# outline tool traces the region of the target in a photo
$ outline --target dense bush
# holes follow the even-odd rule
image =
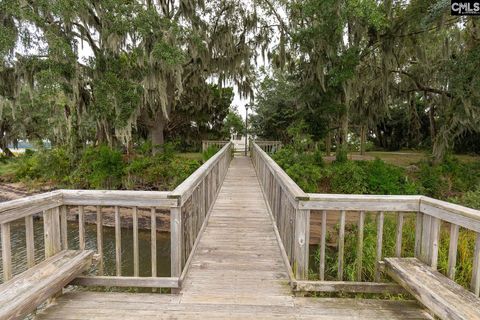
[[[15,174],[17,179],[22,180],[31,180],[37,179],[43,181],[55,181],[63,184],[68,182],[67,178],[70,173],[72,168],[68,151],[63,148],[56,148],[51,150],[47,150],[43,149],[37,152],[29,151],[18,157],[15,166]]]
[[[273,157],[275,160],[298,185],[306,192],[315,192],[318,188],[318,184],[322,176],[323,161],[320,154],[316,152],[312,153],[298,152],[294,147],[287,146],[274,153]]]
[[[72,177],[73,184],[78,188],[111,189],[119,189],[122,185],[122,177],[124,168],[124,164],[121,152],[104,145],[105,146],[93,147],[88,147],[84,152],[79,162],[78,167],[75,171]]]
[[[16,180],[32,182],[48,182],[64,188],[109,189],[171,190],[179,184],[201,165],[200,161],[178,156],[173,145],[166,144],[161,152],[154,156],[151,155],[151,146],[145,144],[138,147],[135,153],[127,157],[119,150],[104,146],[89,146],[81,154],[78,160],[71,159],[68,152],[60,147],[36,152],[29,151],[11,161]],[[212,151],[212,155],[216,152]]]

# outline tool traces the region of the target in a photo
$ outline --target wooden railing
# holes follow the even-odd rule
[[[81,250],[90,249],[96,252],[97,267],[93,274],[78,278],[73,282],[78,285],[91,286],[143,287],[180,288],[180,278],[182,271],[186,271],[186,262],[191,252],[226,173],[231,157],[231,143],[228,143],[173,191],[114,191],[84,190],[59,190],[11,201],[0,203],[0,216],[3,282],[33,266],[42,260],[70,247]],[[159,277],[157,270],[157,222],[161,214],[170,215],[171,247],[171,277]],[[139,217],[150,222],[148,226],[151,230],[150,243],[151,272],[147,275],[140,275],[140,265],[148,261],[140,261],[139,230]],[[115,237],[115,274],[105,274],[105,262],[104,219],[108,216],[114,221]],[[128,262],[133,265],[133,272],[127,275],[122,268],[126,258],[122,254],[122,226],[132,229],[133,260]],[[11,231],[13,225],[18,233],[15,237],[25,244],[26,255],[24,261],[12,258],[12,246]],[[77,220],[78,236],[74,239],[68,239],[68,218]],[[89,238],[85,225],[87,219],[97,224],[95,238]],[[34,221],[43,220],[43,226],[40,230],[34,227]],[[44,243],[44,249],[35,247],[35,243]],[[44,241],[38,241],[41,236]]]
[[[414,250],[413,255],[434,269],[438,267],[440,239],[441,230],[449,229],[448,269],[445,275],[454,280],[457,267],[457,250],[460,228],[475,233],[470,289],[478,296],[480,292],[480,211],[423,196],[387,196],[365,195],[305,194],[292,180],[255,142],[252,149],[252,159],[276,225],[279,235],[295,277],[292,281],[292,286],[299,291],[386,293],[404,292],[399,286],[388,283],[382,275],[383,264],[384,228],[385,217],[395,217],[395,256],[404,256],[402,246],[406,241],[403,230],[406,221],[412,222],[407,225],[415,229]],[[365,220],[367,215],[374,215],[376,220],[375,270],[374,281],[365,281],[363,275],[365,269],[362,263],[363,259]],[[344,281],[346,224],[356,225],[356,281]],[[318,281],[308,281],[310,229],[313,220],[321,227],[319,248]],[[330,225],[334,231],[338,230],[335,247],[337,255],[336,268],[336,279],[327,281],[325,275],[326,266],[327,228]]]
[[[283,145],[281,141],[265,141],[255,140],[254,142],[264,151],[267,153],[274,153],[280,149],[281,149]],[[253,141],[251,139],[250,143],[251,145]]]
[[[212,140],[203,140],[202,143],[202,152],[206,151],[208,148],[213,146],[219,149],[220,149],[229,143],[230,141]]]

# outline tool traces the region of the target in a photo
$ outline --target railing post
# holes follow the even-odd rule
[[[295,233],[294,256],[294,268],[295,276],[297,280],[302,280],[308,278],[309,252],[309,245],[310,215],[310,210],[295,209]]]
[[[181,199],[178,199],[179,203],[177,207],[171,207],[170,211],[170,215],[171,245],[171,277],[180,277],[182,270],[182,258],[183,246],[182,225],[181,208],[180,203]]]
[[[53,256],[61,250],[60,222],[60,207],[55,208],[44,211],[43,215],[44,229],[45,255],[46,258]]]

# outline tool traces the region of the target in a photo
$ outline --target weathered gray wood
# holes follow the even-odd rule
[[[340,281],[344,280],[343,279],[344,261],[344,253],[345,231],[345,225],[346,213],[343,209],[340,214],[339,228],[338,249],[338,262],[337,279]]]
[[[419,259],[425,263],[430,264],[431,262],[431,254],[430,256],[431,242],[432,220],[432,216],[425,214],[424,213],[422,220],[422,227],[421,246],[421,250]]]
[[[384,214],[383,210],[382,212],[377,213],[377,236],[376,251],[376,255],[375,276],[375,280],[376,282],[380,282],[381,278],[381,271],[379,266],[379,262],[382,260],[383,238],[384,215]]]
[[[140,265],[139,256],[139,249],[138,228],[138,212],[137,207],[133,207],[132,209],[133,231],[133,259],[134,273],[134,277],[138,277],[139,275],[139,263]]]
[[[170,192],[166,191],[150,191],[110,190],[61,190],[63,197],[63,204],[75,206],[87,205],[96,206],[117,206],[130,207],[134,206],[141,207],[155,207],[167,209],[172,205],[176,205],[176,200],[167,198]]]
[[[170,210],[170,226],[171,248],[171,277],[180,277],[182,272],[182,251],[183,253],[182,244],[182,226],[181,207],[172,207]]]
[[[179,278],[161,277],[124,277],[102,276],[79,276],[74,279],[70,284],[82,286],[94,286],[117,287],[130,287],[153,288],[179,288]]]
[[[21,319],[50,297],[58,292],[74,278],[79,274],[87,269],[91,264],[93,252],[89,251],[62,251],[12,279],[0,285],[0,319]]]
[[[67,210],[68,210],[67,206],[63,205],[60,208],[60,218],[61,238],[61,242],[62,250],[67,250],[68,248],[68,235]]]
[[[44,211],[43,217],[44,229],[45,256],[45,258],[49,258],[57,253],[61,250],[60,227],[59,214],[59,207],[55,208]]]
[[[102,210],[100,206],[96,206],[96,214],[97,222],[96,220],[97,234],[97,252],[99,257],[98,270],[100,276],[104,275],[104,263],[103,242],[103,215]]]
[[[363,263],[363,251],[364,231],[364,227],[365,213],[366,212],[362,211],[359,214],[358,229],[357,250],[357,281],[361,281],[362,279]]]
[[[325,278],[325,260],[326,240],[326,233],[327,227],[326,229],[327,219],[327,211],[323,210],[325,211],[322,211],[322,218],[320,248],[320,252],[319,273],[319,278],[322,282]]]
[[[78,214],[79,234],[79,249],[81,250],[85,250],[85,219],[84,208],[83,206],[79,206],[78,209]]]
[[[424,305],[440,318],[445,319],[463,320],[480,319],[480,300],[472,293],[468,291],[458,284],[433,269],[416,258],[386,258],[385,261],[388,274],[408,291]]]
[[[295,210],[295,244],[294,251],[295,259],[294,257],[295,274],[296,278],[300,280],[308,278],[309,245],[310,215],[310,210]]]
[[[116,274],[117,276],[121,276],[122,270],[122,259],[121,238],[121,219],[120,210],[118,206],[115,206],[115,256]]]
[[[387,294],[404,294],[409,293],[402,287],[395,283],[360,282],[344,281],[296,281],[294,285],[294,290],[300,292],[317,292],[340,293],[364,293]]]
[[[57,207],[62,204],[62,193],[59,191],[50,192],[9,201],[0,203],[0,224],[20,219],[24,217]]]
[[[402,249],[402,237],[403,231],[404,215],[401,211],[397,213],[396,230],[396,236],[395,249],[395,253],[396,257],[401,257]]]
[[[459,226],[451,223],[450,232],[449,252],[448,259],[448,277],[453,280],[455,279],[456,265],[457,252],[458,248]]]
[[[429,215],[450,223],[456,224],[460,226],[476,232],[480,232],[480,211],[455,204],[426,197],[421,197],[420,206],[420,211]]]
[[[414,256],[419,258],[421,254],[422,235],[423,219],[423,213],[419,212],[418,211],[416,215],[415,232],[415,241]]]
[[[419,210],[420,196],[406,196],[384,195],[354,195],[332,194],[322,194],[308,193],[309,201],[299,201],[299,208],[315,210],[340,210],[338,209],[349,211],[389,211],[416,212]]]
[[[480,293],[480,233],[477,233],[476,236],[474,251],[474,259],[472,269],[471,289],[474,294],[478,297]]]
[[[430,265],[433,269],[437,269],[438,259],[438,252],[439,248],[440,234],[441,220],[436,218],[432,218],[431,228],[432,228],[431,232],[430,247],[429,251],[430,253]]]
[[[157,237],[156,216],[156,210],[155,208],[151,208],[151,268],[152,272],[151,276],[153,277],[157,277]]]
[[[9,281],[12,277],[12,268],[11,245],[10,223],[1,223],[1,233],[2,253],[3,273],[3,277],[4,281]]]
[[[33,216],[31,215],[25,217],[25,229],[26,239],[26,249],[27,267],[30,268],[34,266],[35,264],[35,254],[34,233]]]

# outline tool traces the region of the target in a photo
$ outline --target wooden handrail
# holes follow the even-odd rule
[[[209,172],[216,164],[228,151],[233,143],[229,142],[224,146],[213,156],[209,159],[199,168],[186,179],[178,186],[172,191],[168,194],[168,198],[175,199],[179,199],[179,205],[183,205],[187,198],[191,195],[193,191]]]

